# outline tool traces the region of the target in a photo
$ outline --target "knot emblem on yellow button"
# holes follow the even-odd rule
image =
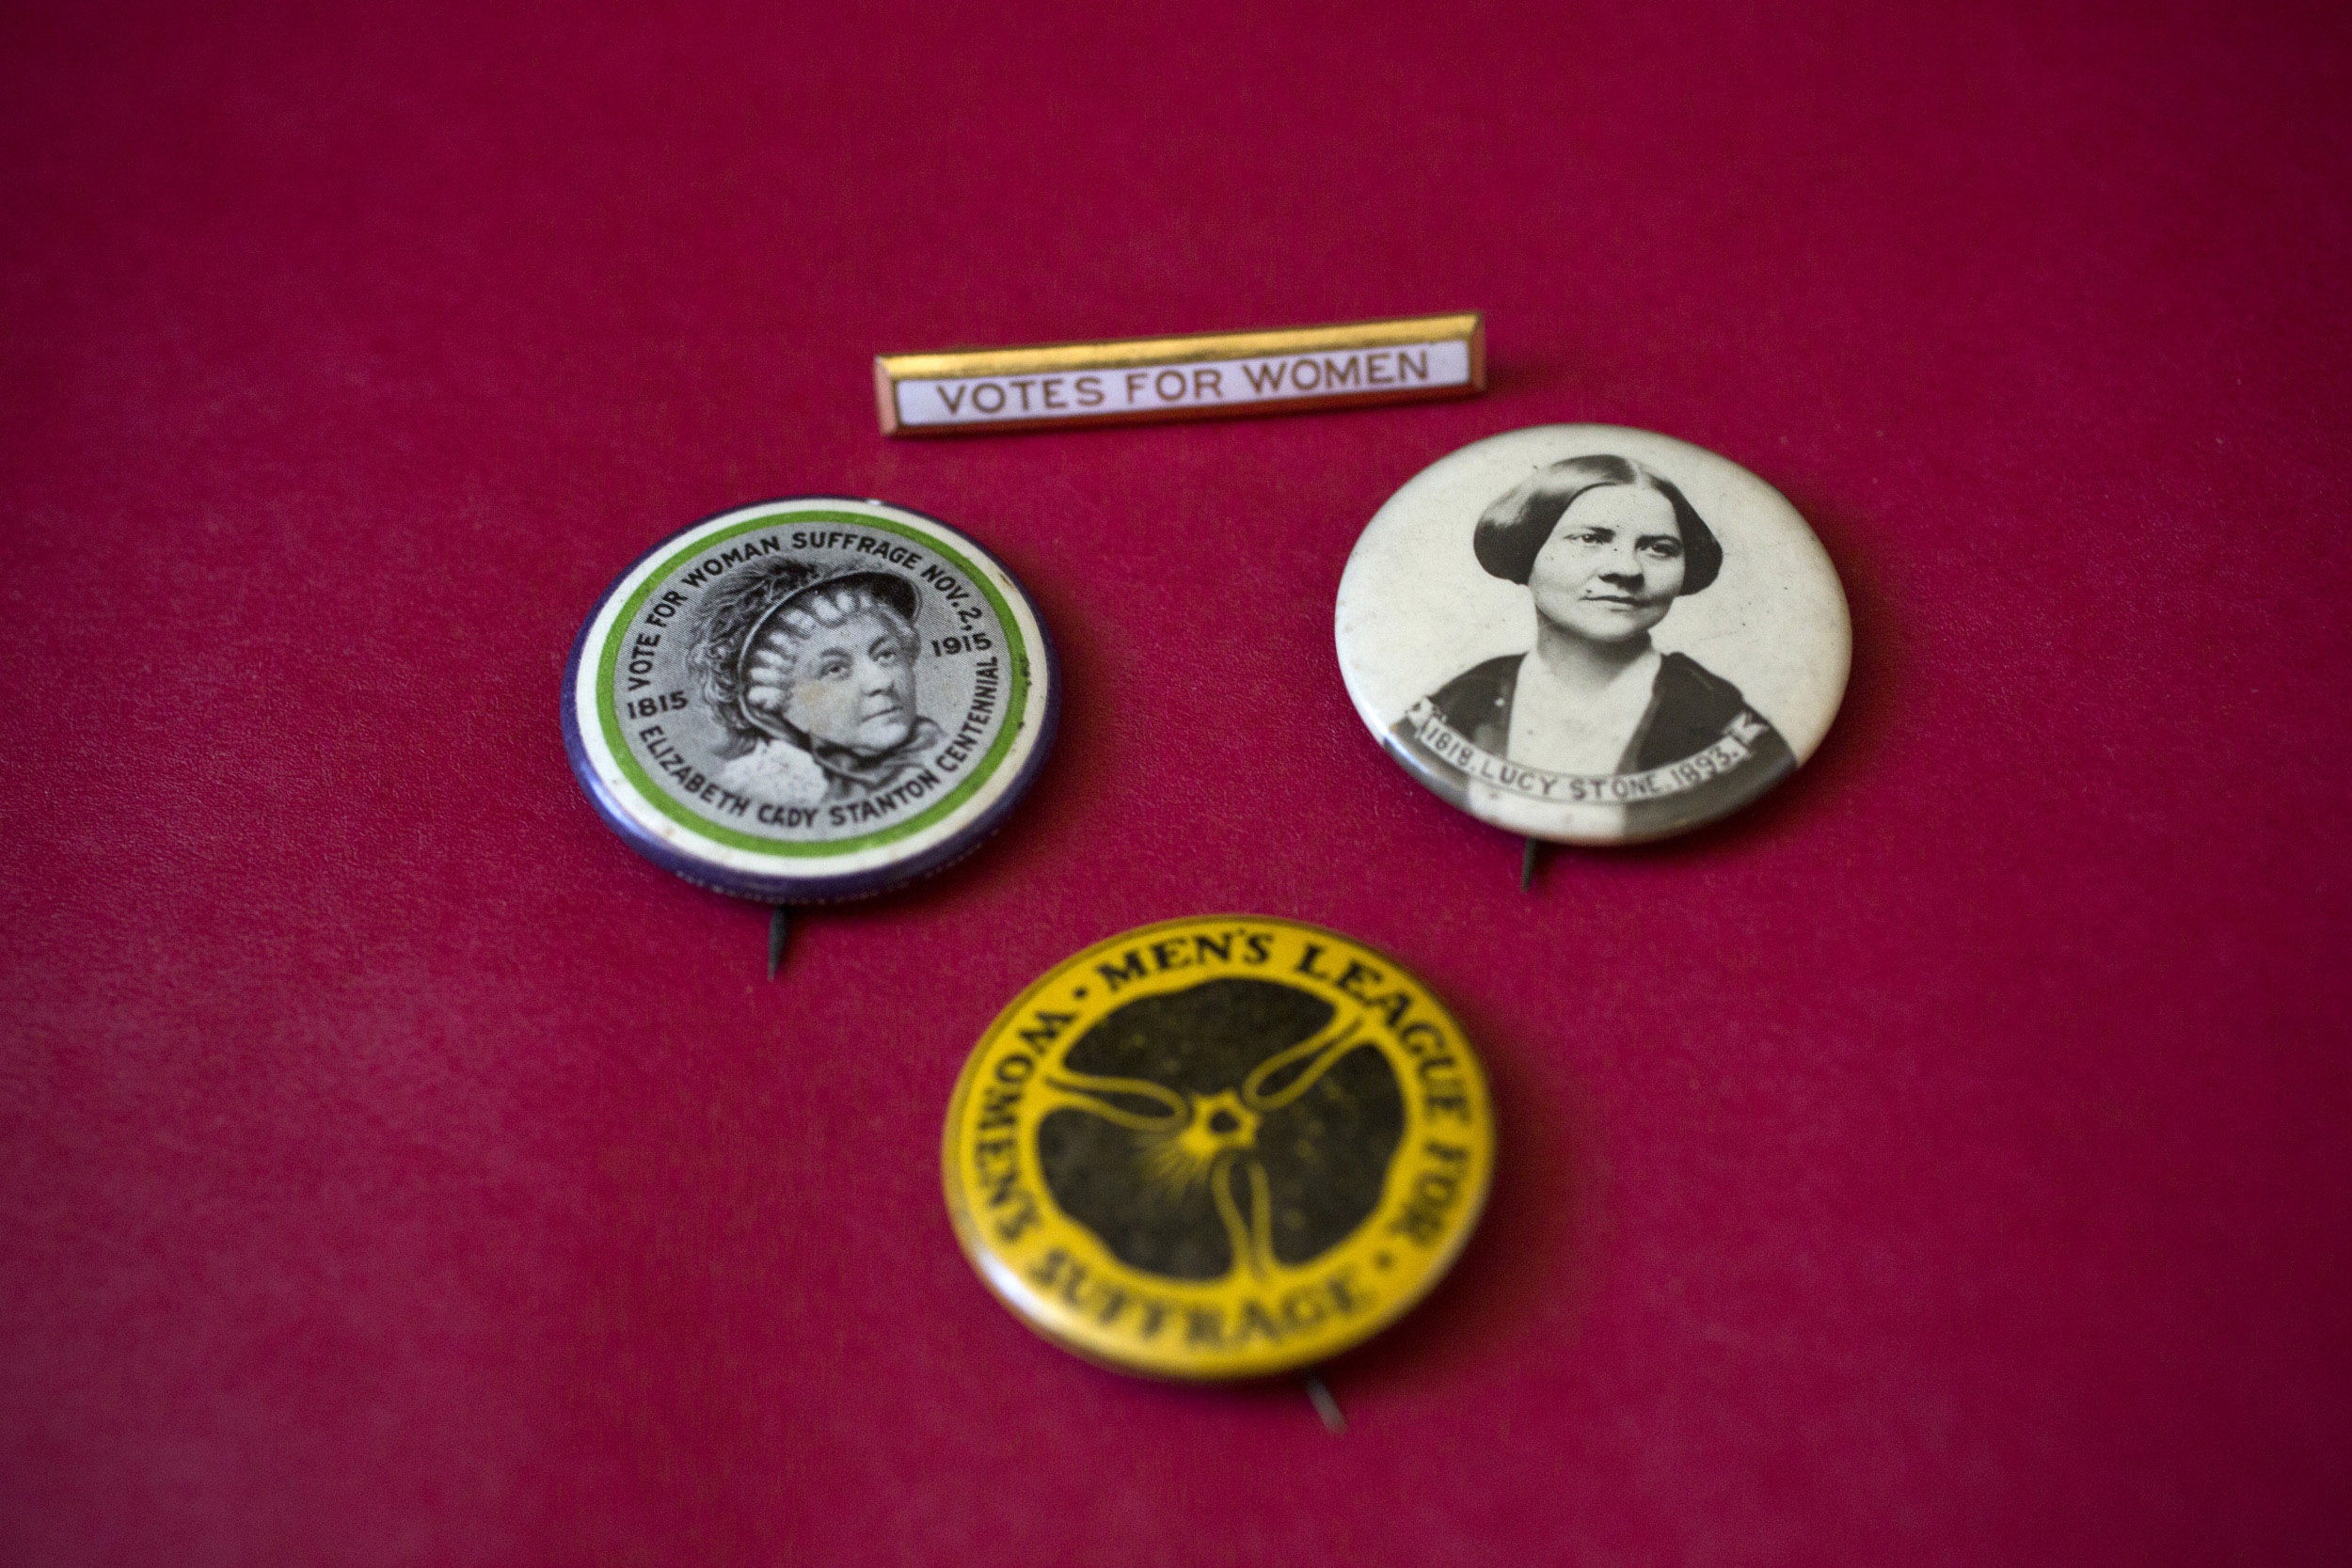
[[[949,1209],[963,1244],[992,1290],[1033,1327],[1071,1350],[1124,1370],[1187,1379],[1260,1375],[1311,1364],[1360,1341],[1408,1309],[1443,1275],[1474,1226],[1492,1172],[1493,1132],[1483,1073],[1459,1027],[1424,988],[1392,960],[1334,932],[1275,918],[1210,917],[1143,927],[1077,954],[1038,982],[995,1022],[968,1060],[950,1108],[944,1162]]]

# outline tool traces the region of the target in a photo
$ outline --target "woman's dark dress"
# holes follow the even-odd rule
[[[1621,773],[1641,773],[1697,755],[1738,728],[1750,753],[1742,762],[1688,790],[1626,803],[1626,837],[1638,838],[1714,818],[1758,796],[1796,768],[1795,758],[1782,736],[1747,705],[1737,688],[1680,653],[1666,653],[1655,680],[1651,702],[1618,768]],[[1524,654],[1489,659],[1448,682],[1429,698],[1429,705],[1459,735],[1495,757],[1507,757],[1514,690]],[[1390,741],[1413,769],[1458,805],[1466,804],[1470,779],[1421,742],[1408,720],[1391,730]]]

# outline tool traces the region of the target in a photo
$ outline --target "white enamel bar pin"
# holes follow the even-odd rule
[[[1476,311],[1323,326],[876,356],[875,380],[882,430],[895,436],[966,435],[1088,424],[1263,415],[1475,395],[1486,388],[1483,320]]]

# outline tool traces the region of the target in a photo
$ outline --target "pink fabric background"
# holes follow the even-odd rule
[[[2342,1561],[2347,1544],[2347,744],[2352,29],[2342,8],[2236,5],[1754,8],[1665,6],[871,10],[56,6],[0,21],[0,1557],[26,1563]],[[1037,1342],[971,1276],[942,1212],[935,1144],[955,1069],[998,1006],[1066,952],[1134,923],[1222,910],[1323,921],[1395,952],[1447,995],[1485,1046],[1505,1134],[1495,1201],[1457,1275],[1400,1330],[1329,1370],[1354,1429],[1327,1436],[1294,1385],[1219,1392],[1125,1381]],[[1358,727],[1329,652],[1330,602],[1349,545],[1384,497],[1437,455],[1507,427],[1587,419],[1662,429],[1746,463],[1808,514],[1845,576],[1858,639],[1847,711],[1810,768],[1743,818],[1665,847],[1558,855],[1523,897],[1514,844],[1425,795]],[[921,889],[810,920],[781,982],[761,977],[766,914],[653,870],[599,826],[564,765],[555,674],[594,595],[651,541],[726,505],[807,491],[884,496],[969,529],[1028,582],[1061,643],[1069,692],[1059,752],[999,841]],[[1489,312],[1493,393],[1425,408],[924,444],[878,437],[867,374],[874,351],[1315,322],[1463,308]]]

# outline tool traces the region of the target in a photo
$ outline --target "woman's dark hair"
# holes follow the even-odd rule
[[[1528,581],[1534,561],[1570,503],[1588,490],[1609,486],[1631,486],[1651,489],[1669,501],[1682,540],[1685,566],[1682,594],[1695,594],[1709,585],[1720,573],[1724,554],[1717,539],[1676,485],[1645,466],[1622,456],[1604,454],[1566,459],[1545,467],[1491,504],[1478,519],[1472,545],[1479,562],[1489,574],[1522,585]]]

